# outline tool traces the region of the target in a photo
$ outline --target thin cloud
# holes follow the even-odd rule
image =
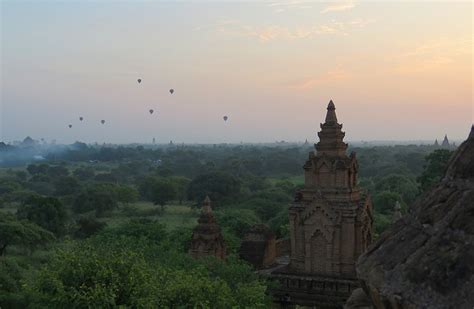
[[[230,27],[220,27],[218,30],[221,34],[234,36],[249,37],[257,38],[260,42],[267,42],[277,40],[293,40],[310,38],[315,36],[324,35],[347,35],[347,34],[341,24],[336,23],[329,25],[322,25],[320,26],[307,28],[303,27],[292,29],[286,27],[276,26],[269,26],[259,27],[243,26],[228,28]]]
[[[451,67],[461,56],[472,55],[473,39],[465,38],[460,39],[444,39],[428,42],[417,46],[410,50],[398,54],[391,57],[388,61],[395,62],[394,71],[404,74],[419,73]]]
[[[220,20],[215,23],[204,25],[197,26],[193,28],[193,31],[199,31],[209,29],[214,29],[214,28],[223,26],[227,25],[238,24],[239,22],[239,20],[235,19],[223,19],[221,20]]]
[[[356,6],[354,2],[350,1],[351,2],[339,2],[328,6],[322,10],[321,9],[321,14],[325,14],[331,12],[344,11],[353,9]]]
[[[273,12],[277,13],[281,13],[287,11],[287,10],[300,9],[311,9],[313,5],[309,5],[315,1],[301,0],[292,0],[288,1],[284,1],[272,2],[267,5],[271,8],[273,8]]]
[[[303,26],[292,28],[273,25],[257,27],[255,26],[246,26],[236,23],[217,26],[217,31],[223,35],[247,37],[257,38],[261,42],[267,42],[277,40],[289,40],[310,39],[318,36],[331,35],[347,36],[353,30],[363,28],[369,24],[375,22],[375,20],[366,20],[359,19],[348,22],[339,22],[335,21],[325,24],[313,26]]]
[[[350,78],[350,74],[345,70],[339,67],[335,69],[327,71],[327,72],[319,76],[307,78],[295,84],[290,85],[289,88],[293,89],[302,90],[307,90],[312,89],[320,85],[325,85],[346,80]]]

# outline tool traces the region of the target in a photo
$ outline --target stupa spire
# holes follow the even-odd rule
[[[392,216],[392,222],[396,222],[397,221],[402,217],[401,210],[401,206],[399,202],[400,201],[396,201],[394,208],[394,210]]]
[[[321,130],[318,134],[320,141],[316,145],[316,149],[319,156],[324,154],[334,156],[346,156],[345,152],[347,148],[347,144],[344,143],[343,140],[345,133],[341,131],[342,127],[342,124],[338,124],[336,115],[335,110],[335,105],[331,99],[327,107],[327,111],[325,123],[320,124]]]
[[[202,211],[202,213],[208,214],[212,212],[211,204],[211,200],[210,199],[207,195],[203,202]]]
[[[327,112],[325,120],[326,125],[327,124],[337,124],[337,117],[335,111],[335,105],[331,99],[327,107]]]
[[[443,140],[442,145],[444,147],[448,147],[450,146],[449,141],[446,133],[445,136]]]
[[[193,234],[191,242],[190,254],[195,258],[199,258],[205,256],[214,256],[221,259],[225,259],[225,246],[219,225],[215,221],[212,211],[210,198],[207,195],[203,202],[200,216],[198,220],[198,225],[193,230]]]

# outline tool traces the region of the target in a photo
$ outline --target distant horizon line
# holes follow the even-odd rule
[[[242,141],[236,142],[237,141],[227,142],[190,142],[176,141],[172,140],[167,142],[158,142],[154,143],[150,142],[101,142],[95,141],[91,142],[82,141],[78,140],[73,142],[57,142],[53,139],[48,141],[43,142],[39,140],[32,139],[40,145],[72,145],[76,143],[82,143],[88,145],[144,145],[157,146],[170,145],[170,141],[174,145],[183,145],[181,144],[190,145],[238,145],[245,144],[249,145],[270,144],[306,144],[305,140],[292,141],[286,140],[251,142]],[[348,144],[354,143],[359,144],[366,144],[375,143],[379,144],[383,143],[388,144],[400,143],[405,144],[409,144],[430,145],[434,144],[436,139],[415,139],[411,140],[407,139],[376,139],[372,140],[350,140],[344,141]],[[10,141],[0,140],[0,142],[9,145],[20,145],[24,140],[18,140]],[[450,144],[463,142],[466,139],[451,139],[448,137]],[[319,142],[317,141],[309,141],[308,139],[307,144],[309,145]],[[438,143],[441,145],[443,139],[438,139]]]

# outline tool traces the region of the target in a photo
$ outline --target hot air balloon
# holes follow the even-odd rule
[[[141,83],[142,79],[141,80],[140,78],[136,80],[138,81],[136,82]]]
[[[170,89],[169,91],[171,95],[172,94],[174,93],[174,89]]]
[[[152,110],[151,108],[149,111],[150,114],[153,114],[154,112],[153,108]]]
[[[223,118],[225,122],[226,121],[228,120],[228,116],[224,116]]]
[[[82,121],[83,121],[84,118],[83,117],[79,117],[79,120]]]
[[[101,124],[105,124],[105,120],[101,120]]]
[[[72,128],[72,125],[70,124],[67,126],[70,128]]]

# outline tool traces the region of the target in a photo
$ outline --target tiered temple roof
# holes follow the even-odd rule
[[[225,246],[223,237],[221,233],[221,229],[215,220],[212,210],[210,197],[206,196],[202,207],[201,214],[198,220],[198,225],[194,228],[192,237],[190,253],[194,258],[198,258],[206,256],[214,256],[223,259],[225,258]]]
[[[338,123],[334,104],[331,100],[327,107],[325,122],[320,125],[319,140],[304,166],[305,182],[304,188],[296,193],[294,202],[290,205],[289,214],[291,251],[290,264],[273,272],[272,277],[280,282],[282,287],[272,292],[277,301],[305,306],[328,307],[340,307],[349,296],[351,291],[358,286],[355,270],[355,263],[359,255],[366,250],[372,239],[372,208],[370,200],[357,186],[358,165],[355,153],[347,154],[348,145],[343,141],[345,134],[342,130],[342,124]]]

